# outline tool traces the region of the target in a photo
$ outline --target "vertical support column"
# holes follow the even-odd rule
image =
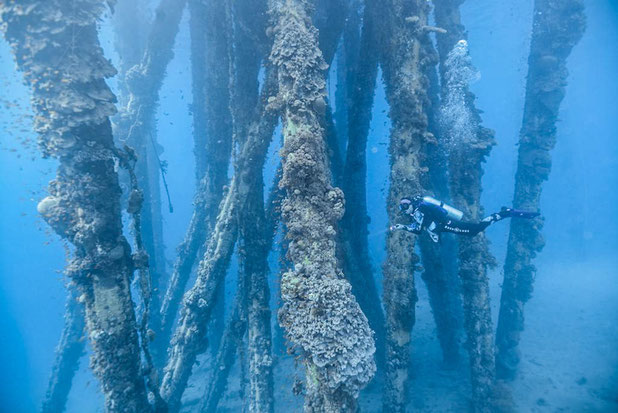
[[[150,411],[144,380],[140,370],[140,351],[130,284],[133,272],[133,263],[130,246],[122,233],[119,184],[115,164],[115,150],[109,117],[115,113],[115,97],[104,81],[117,72],[104,56],[98,40],[97,24],[105,7],[104,2],[89,0],[63,1],[51,0],[45,2],[25,1],[0,4],[0,19],[6,38],[13,50],[18,66],[32,90],[32,102],[36,114],[35,129],[40,135],[39,144],[44,155],[56,158],[59,162],[57,176],[49,185],[49,195],[38,204],[38,211],[52,228],[75,247],[66,271],[80,291],[79,300],[84,304],[86,325],[92,350],[91,367],[100,382],[107,412]]]
[[[324,131],[319,123],[326,106],[325,100],[324,61],[318,45],[317,33],[311,22],[311,2],[300,0],[269,0],[274,40],[270,61],[278,70],[279,95],[275,103],[282,108],[284,143],[282,154],[283,175],[280,185],[287,192],[281,208],[289,242],[288,258],[294,267],[282,275],[281,290],[283,305],[279,313],[279,319],[292,343],[302,351],[306,368],[305,410],[312,412],[354,412],[359,391],[369,382],[375,371],[374,355],[375,349],[368,323],[350,291],[350,286],[337,266],[336,251],[336,223],[343,213],[344,203],[342,191],[332,187],[325,148]]]
[[[424,193],[427,168],[424,157],[425,146],[433,141],[433,137],[428,131],[427,109],[428,108],[426,66],[433,63],[430,40],[423,28],[427,23],[428,5],[424,0],[390,0],[380,3],[383,15],[381,20],[382,34],[382,65],[392,124],[389,149],[390,161],[390,186],[387,201],[388,216],[391,223],[397,219],[399,199]],[[386,313],[386,373],[383,411],[404,412],[408,401],[407,396],[409,378],[411,333],[415,320],[415,306],[417,299],[414,283],[414,272],[419,259],[414,252],[415,236],[403,231],[389,232],[386,239],[387,257],[383,265],[384,283],[384,302]]]
[[[560,106],[566,92],[568,72],[566,66],[571,50],[580,40],[585,30],[586,19],[582,0],[535,0],[534,16],[523,121],[519,139],[518,164],[515,180],[514,207],[532,211],[539,210],[543,182],[548,179],[551,168],[551,151],[556,144],[557,124]],[[524,328],[524,306],[531,296],[536,269],[532,261],[545,245],[541,234],[543,218],[531,220],[511,220],[505,267],[496,343],[498,349],[497,360],[498,373],[501,378],[513,379],[520,359],[518,348],[521,333]]]

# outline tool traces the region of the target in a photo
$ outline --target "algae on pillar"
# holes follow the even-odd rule
[[[582,37],[586,24],[583,0],[535,0],[534,17],[529,59],[524,114],[519,140],[518,165],[515,179],[514,208],[535,211],[539,210],[543,182],[548,179],[551,168],[551,151],[556,144],[557,124],[560,106],[565,95],[568,75],[566,64],[572,49]],[[512,220],[510,226],[510,232],[504,269],[504,277],[496,341],[498,351],[497,358],[498,375],[502,378],[513,379],[520,357],[518,349],[520,335],[524,328],[524,305],[531,296],[536,269],[532,261],[543,248],[544,243],[541,233],[543,222],[542,217],[532,220]]]
[[[481,126],[481,120],[478,111],[474,105],[474,95],[469,92],[468,84],[477,77],[478,73],[471,63],[466,40],[462,40],[457,43],[444,62],[444,92],[440,116],[442,132],[446,138],[449,152],[450,189],[453,202],[470,220],[475,221],[482,219],[483,211],[480,201],[482,188],[481,183],[483,172],[482,164],[494,144],[493,131]],[[471,373],[472,395],[472,409],[476,412],[495,412],[494,388],[495,384],[495,360],[487,268],[495,262],[488,250],[487,240],[483,232],[469,239],[459,239],[459,275],[461,279],[463,291],[464,320]]]
[[[266,221],[264,208],[263,177],[262,168],[257,169],[250,177],[240,172],[238,174],[239,181],[237,197],[238,234],[239,274],[240,280],[238,293],[244,298],[242,311],[246,316],[248,348],[246,362],[242,365],[248,376],[247,408],[250,413],[268,413],[273,411],[274,400],[271,343],[271,328],[270,293],[267,280],[268,272],[267,258],[272,243],[266,232]],[[260,19],[255,16],[265,16],[266,2],[256,1],[236,3],[231,11],[235,18],[233,36],[234,47],[229,47],[235,74],[231,89],[231,103],[234,134],[236,141],[243,145],[249,138],[252,117],[259,97],[258,76],[262,55],[259,51],[261,46],[271,43],[259,36],[252,36],[252,33],[265,33],[266,18]],[[240,156],[235,164],[236,171],[249,170],[253,159]],[[269,84],[274,78],[270,73],[273,69],[268,69]],[[253,27],[252,31],[248,33],[240,27]]]
[[[211,380],[206,387],[197,411],[200,413],[217,413],[218,404],[223,395],[226,388],[231,370],[234,364],[237,360],[236,356],[239,348],[243,345],[243,338],[247,325],[246,321],[241,317],[240,313],[245,300],[244,293],[245,288],[243,280],[240,280],[238,284],[237,293],[230,316],[226,323],[225,328],[222,335],[222,339],[213,364],[214,366]]]
[[[460,359],[460,344],[463,334],[463,312],[461,298],[461,283],[457,273],[457,239],[453,234],[441,234],[441,243],[435,244],[428,238],[423,237],[420,242],[421,253],[424,270],[421,275],[427,287],[431,306],[443,354],[443,360],[447,366],[454,366]],[[459,6],[464,0],[433,0],[435,21],[438,27],[447,31],[435,34],[440,66],[429,68],[428,75],[430,82],[429,94],[431,103],[429,122],[429,129],[436,137],[436,145],[428,147],[426,153],[429,179],[431,191],[435,197],[446,202],[451,202],[448,178],[448,157],[447,136],[440,130],[439,123],[440,98],[442,94],[440,80],[444,73],[444,62],[455,44],[465,36],[465,29],[460,23]]]
[[[390,162],[390,185],[387,204],[389,222],[394,223],[398,213],[397,206],[401,198],[413,196],[424,192],[427,169],[424,158],[424,148],[433,142],[433,137],[428,131],[427,109],[428,105],[426,67],[433,63],[430,40],[423,28],[427,23],[428,4],[421,0],[389,0],[382,3],[381,36],[382,55],[381,60],[386,88],[386,97],[390,107],[389,115],[392,123],[389,148]],[[411,332],[415,321],[416,290],[414,284],[414,272],[419,259],[414,252],[415,237],[407,232],[398,231],[388,233],[386,242],[387,258],[383,265],[384,283],[384,304],[386,312],[386,373],[383,406],[384,411],[395,412],[404,412],[407,404],[407,384],[409,380]]]
[[[0,3],[0,18],[5,35],[13,50],[17,63],[33,93],[32,102],[36,114],[35,127],[40,136],[39,142],[43,154],[59,161],[57,176],[49,185],[50,195],[38,204],[39,212],[54,230],[75,247],[66,271],[81,293],[79,300],[84,304],[86,325],[92,350],[91,367],[101,386],[107,412],[150,410],[140,366],[140,352],[130,285],[133,272],[133,263],[130,246],[122,232],[119,183],[115,167],[116,155],[109,117],[115,113],[115,97],[104,80],[117,72],[104,56],[97,37],[97,24],[105,8],[105,2],[92,0],[76,0],[69,3],[57,0],[42,1],[25,1]]]
[[[240,271],[236,298],[232,312],[225,327],[221,345],[215,360],[214,377],[208,386],[199,410],[204,413],[214,413],[225,389],[231,369],[235,361],[242,361],[234,358],[243,344],[243,337],[249,323],[252,327],[248,332],[249,348],[249,369],[253,371],[250,384],[248,410],[252,412],[272,412],[273,398],[272,356],[270,347],[270,309],[268,305],[269,291],[266,283],[267,268],[261,264],[271,250],[278,222],[277,212],[272,210],[265,222],[257,224],[264,232],[262,236],[254,232],[255,240],[251,241],[251,246],[244,246],[248,252],[242,261],[249,262],[251,266]],[[248,317],[241,317],[242,307],[246,305],[249,298]],[[269,207],[277,197],[277,192],[269,195]],[[248,258],[254,258],[258,264],[256,268]],[[254,185],[252,192],[258,192],[259,185]],[[261,200],[254,200],[256,206]],[[247,215],[251,216],[256,211],[252,211]],[[257,196],[253,193],[253,198]]]
[[[168,349],[168,358],[163,377],[161,388],[162,397],[168,402],[170,411],[175,413],[180,407],[180,401],[198,354],[204,351],[206,344],[204,340],[213,307],[216,303],[216,294],[224,279],[237,237],[238,226],[237,217],[237,205],[244,205],[248,192],[241,188],[251,188],[263,165],[268,147],[276,126],[278,112],[267,101],[276,94],[276,78],[273,71],[268,70],[258,106],[255,110],[246,141],[241,146],[238,152],[238,164],[245,166],[236,170],[234,177],[221,203],[215,226],[206,244],[204,255],[199,265],[196,282],[183,296],[178,325]]]
[[[77,289],[75,285],[68,285],[68,296],[66,305],[64,318],[65,324],[60,341],[56,350],[56,356],[53,367],[52,372],[41,411],[44,413],[55,413],[64,411],[74,376],[79,367],[79,360],[85,353],[84,329],[85,325],[83,305],[77,301],[78,297]]]
[[[189,0],[190,19],[192,83],[193,102],[192,103],[194,147],[197,181],[193,215],[183,240],[178,248],[178,253],[170,279],[161,305],[162,335],[166,340],[170,335],[185,288],[200,252],[213,230],[223,195],[223,188],[228,182],[227,174],[232,150],[232,119],[230,111],[230,41],[231,23],[226,15],[226,9],[223,2],[215,1]],[[223,307],[222,303],[217,309],[220,318]],[[217,330],[222,331],[223,325]]]
[[[173,48],[186,0],[161,0],[157,7],[139,62],[124,74],[125,88],[129,96],[122,96],[127,106],[122,108],[115,131],[119,140],[128,144],[136,150],[138,157],[135,170],[145,200],[142,212],[142,222],[144,245],[149,257],[149,266],[152,277],[152,305],[156,310],[161,305],[160,292],[166,280],[166,271],[161,210],[159,147],[156,141],[156,122],[155,115],[159,99],[159,93],[165,77],[167,66],[174,56]],[[152,311],[151,328],[158,333],[161,321],[158,311]],[[161,335],[155,335],[156,343],[152,350],[159,350],[158,359],[162,358]],[[136,57],[130,55],[131,61]]]
[[[239,276],[244,278],[244,284],[246,300],[247,324],[249,375],[249,395],[248,399],[249,413],[268,413],[273,411],[274,398],[273,393],[271,314],[269,303],[270,294],[267,277],[268,273],[267,259],[271,244],[267,242],[266,221],[264,213],[263,188],[263,179],[260,172],[250,188],[244,189],[249,192],[244,198],[244,204],[239,204],[239,247],[241,262],[241,268]]]

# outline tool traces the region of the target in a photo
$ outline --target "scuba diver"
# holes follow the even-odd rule
[[[418,196],[411,198],[402,198],[399,204],[400,212],[413,220],[410,225],[397,224],[390,227],[390,231],[399,230],[404,230],[416,234],[420,234],[424,229],[434,242],[439,242],[439,233],[448,232],[463,235],[474,236],[483,231],[490,225],[503,219],[513,217],[530,219],[539,216],[539,212],[529,212],[502,207],[501,211],[490,215],[479,222],[465,222],[461,221],[464,213],[429,196]]]

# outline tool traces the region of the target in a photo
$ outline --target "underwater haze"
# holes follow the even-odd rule
[[[481,0],[112,0],[0,0],[0,321],[0,412],[358,412],[618,412],[618,2],[614,0],[527,0],[516,2]],[[415,198],[429,195],[462,212],[463,220]],[[399,201],[411,199],[409,215]]]

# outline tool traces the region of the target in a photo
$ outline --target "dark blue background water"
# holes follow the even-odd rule
[[[574,411],[615,411],[618,378],[618,156],[618,2],[611,0],[587,0],[588,29],[569,59],[569,83],[561,111],[551,176],[543,190],[542,211],[546,219],[544,233],[547,243],[538,260],[539,271],[534,296],[527,307],[527,328],[522,340],[522,374],[512,386],[521,410],[570,408]],[[36,214],[36,203],[44,196],[47,182],[54,177],[56,162],[39,158],[32,131],[28,91],[22,84],[5,41],[0,41],[0,249],[0,412],[31,412],[40,406],[54,357],[54,349],[63,325],[65,247]],[[495,129],[497,142],[485,166],[483,202],[488,213],[512,201],[517,152],[516,144],[522,116],[532,14],[532,0],[511,3],[488,0],[469,1],[462,6],[463,22],[468,29],[471,56],[483,76],[473,87],[485,126]],[[185,17],[163,89],[158,117],[159,142],[166,149],[161,157],[169,162],[168,180],[175,209],[174,215],[164,211],[165,239],[170,261],[186,227],[192,210],[193,182],[192,126],[188,106],[191,101],[189,38]],[[378,271],[384,256],[385,203],[388,172],[387,148],[389,123],[382,84],[377,89],[368,153],[368,192],[371,219],[370,236],[372,257]],[[418,321],[414,332],[415,404],[429,410],[437,398],[463,398],[445,384],[432,384],[432,367],[440,360],[423,284],[417,279],[420,292]],[[102,401],[84,358],[70,397],[68,411],[101,411]],[[494,255],[503,262],[509,226],[502,223],[487,230]],[[102,22],[102,40],[108,56],[115,61],[109,21]],[[494,311],[499,296],[500,266],[491,276]],[[269,177],[278,162],[272,155],[267,164]],[[584,376],[588,384],[583,387],[574,382]],[[543,396],[550,406],[543,408],[537,401]],[[451,406],[434,404],[434,410]]]

